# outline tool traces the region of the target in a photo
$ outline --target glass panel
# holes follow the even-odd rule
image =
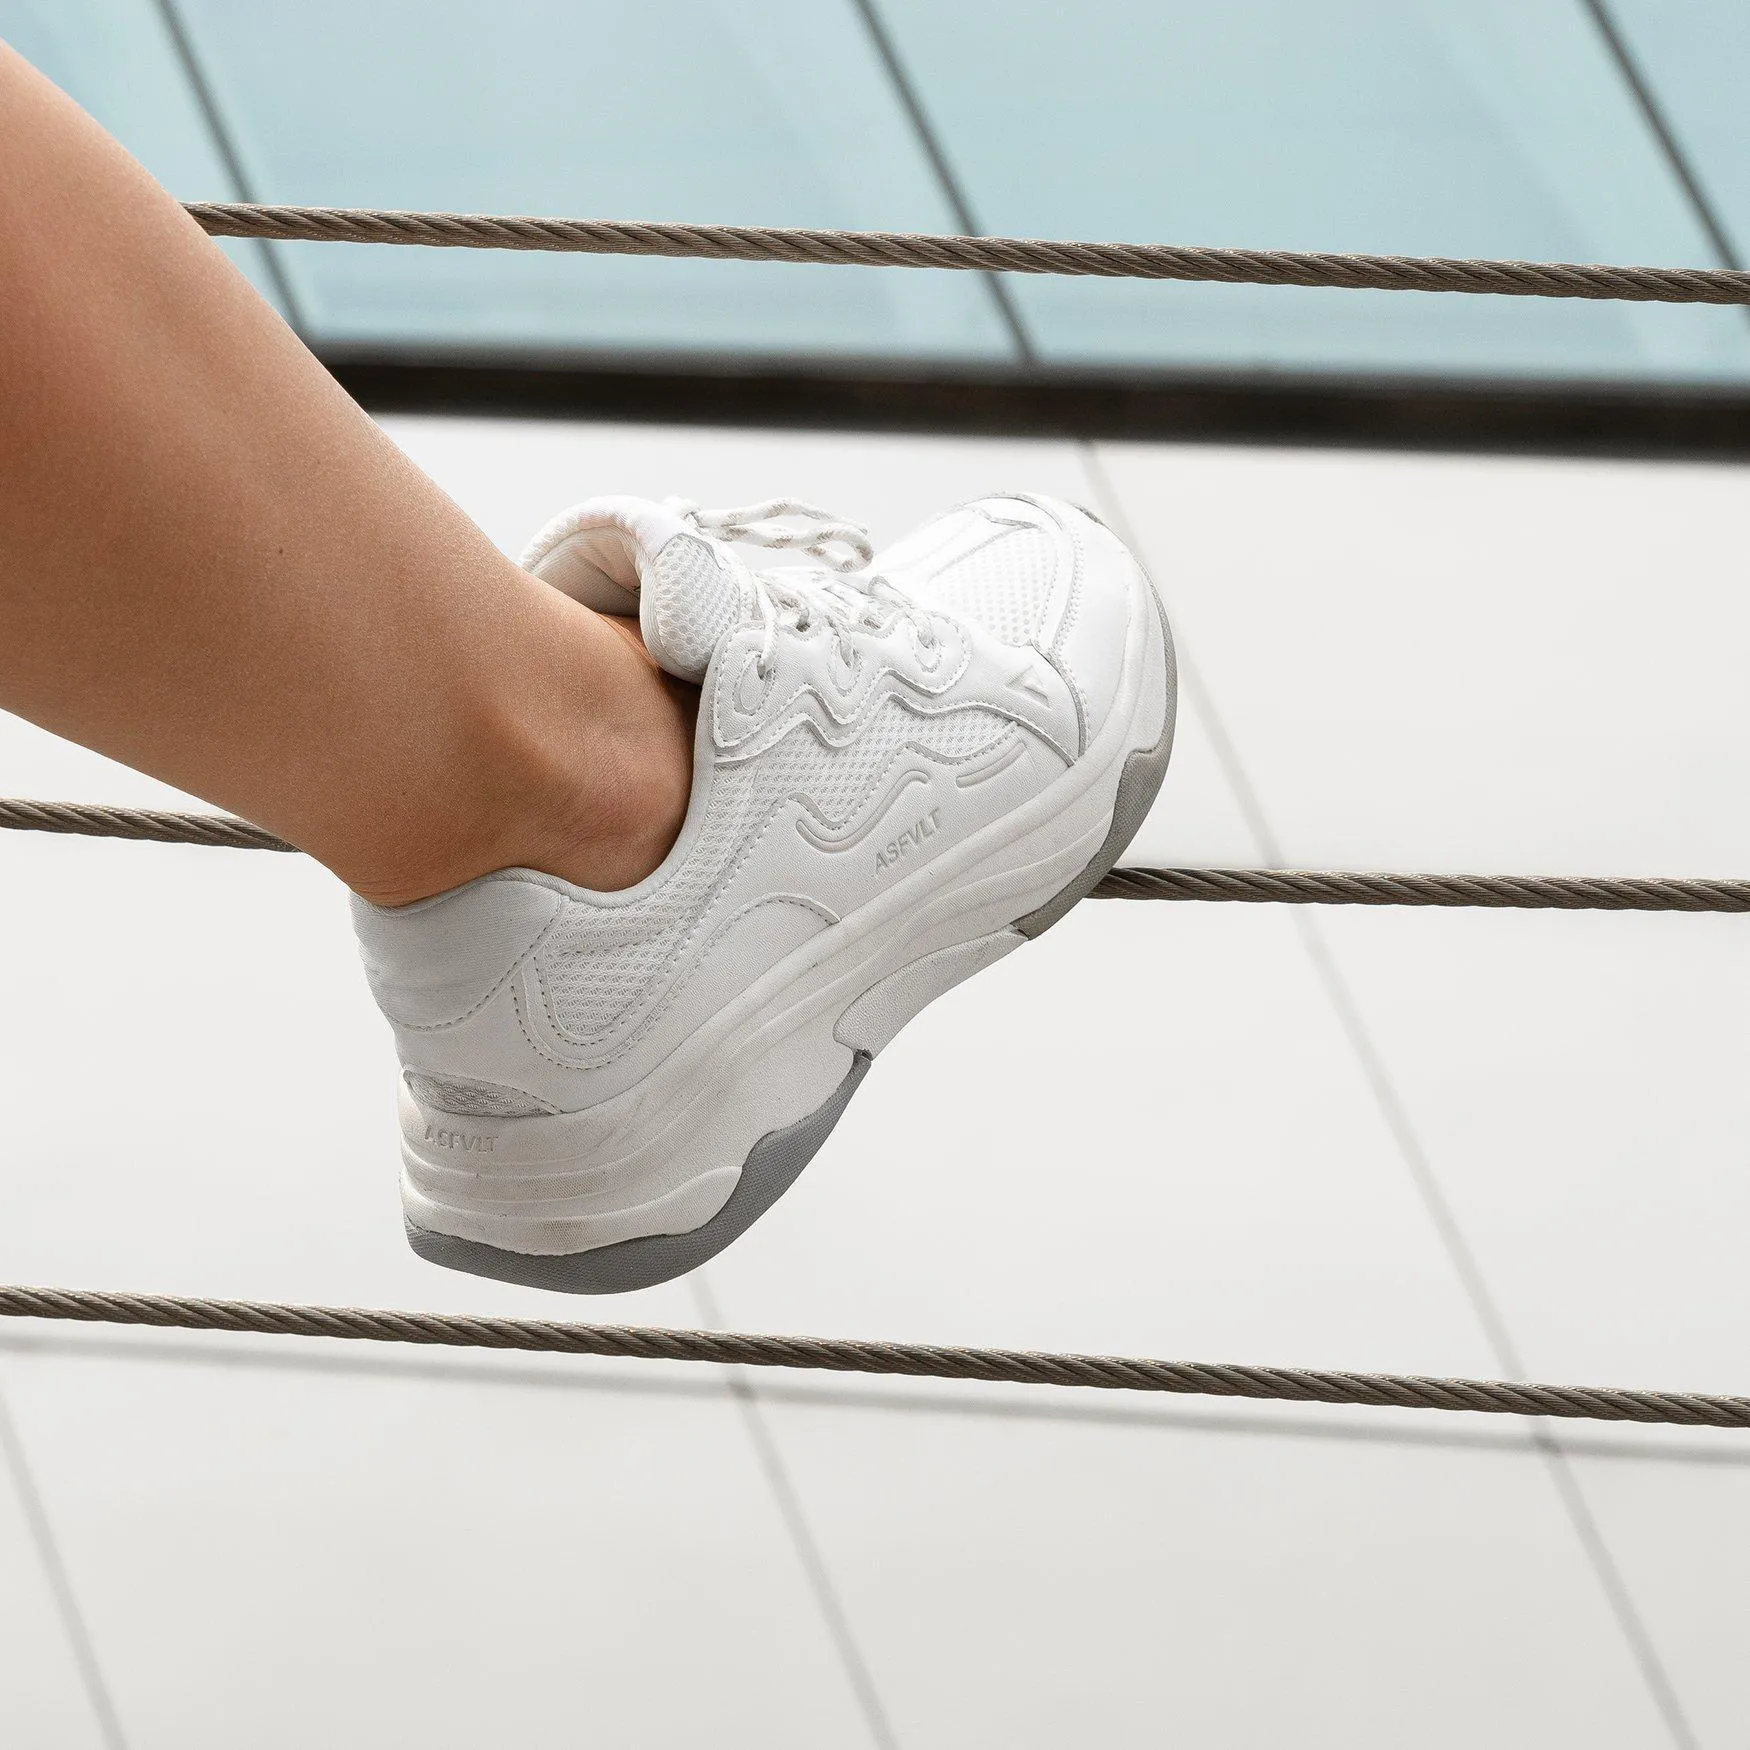
[[[1108,0],[1066,8],[1052,0],[881,0],[883,13],[984,228],[1041,235],[1390,252],[1714,264],[1705,233],[1578,0],[1321,0]],[[1492,298],[1015,280],[1013,290],[1043,356],[1062,360],[1546,375],[1750,377],[1750,327],[1742,312]]]
[[[876,0],[979,222],[994,232],[1665,263],[1711,261],[1706,233],[1579,0],[1089,0],[1069,10],[1047,0]],[[246,179],[264,200],[951,231],[955,213],[850,0],[306,0],[294,9],[176,0]],[[315,339],[667,355],[714,354],[1003,362],[1014,356],[987,284],[975,276],[301,245],[278,250]],[[1039,357],[1058,363],[1744,382],[1750,375],[1750,323],[1743,312],[1473,298],[1022,279],[1012,288]],[[0,0],[0,32],[76,96],[183,198],[238,194],[154,0]],[[1750,8],[1731,0],[1611,0],[1617,17],[1726,225],[1750,247]],[[261,282],[255,247],[232,251]]]
[[[1741,263],[1750,260],[1750,7],[1741,0],[1610,0],[1610,11]]]
[[[757,29],[736,0],[562,0],[304,0],[296,7],[239,7],[227,0],[184,0],[184,13],[221,90],[251,179],[265,200],[636,218],[953,230],[951,213],[848,0],[760,0]],[[318,335],[342,340],[397,339],[584,347],[1005,358],[1010,350],[987,284],[972,275],[643,261],[298,245],[290,271]]]

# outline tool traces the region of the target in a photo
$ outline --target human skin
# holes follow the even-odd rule
[[[521,572],[366,416],[164,189],[71,100],[0,43],[0,707],[253,820],[311,853],[362,896],[391,906],[427,897],[500,867],[530,867],[600,890],[636,883],[667,855],[687,806],[696,694],[659,673],[630,622],[601,617]]]

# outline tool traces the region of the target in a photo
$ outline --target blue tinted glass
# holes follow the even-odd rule
[[[982,227],[1043,235],[1654,262],[1711,262],[1707,233],[1580,0],[1083,0],[875,0]],[[956,229],[955,211],[850,0],[304,0],[296,8],[175,0],[250,191],[267,200],[914,229]],[[975,276],[293,245],[279,252],[315,338],[608,351],[992,360],[1013,358],[987,284]],[[1750,375],[1750,323],[1743,312],[1489,299],[1018,279],[1012,289],[1038,355],[1052,362],[1741,381]],[[63,84],[183,197],[238,194],[154,0],[0,0],[0,32]],[[1609,0],[1725,226],[1750,248],[1750,7],[1737,0]]]
[[[185,15],[236,119],[241,153],[264,200],[874,228],[954,229],[951,213],[848,0],[761,0],[753,29],[747,5],[724,0],[380,0],[307,0],[295,7],[240,7],[227,0],[184,0]],[[328,336],[584,346],[1005,357],[1008,345],[986,284],[974,276],[323,246],[301,246],[292,273],[318,333]]]
[[[1003,232],[1302,248],[1706,264],[1714,260],[1704,232],[1579,0],[1119,0],[1065,7],[1052,0],[881,0],[883,11],[983,228]],[[1750,373],[1750,325],[1739,312],[1471,298],[1028,280],[1013,287],[1040,351],[1049,358],[1452,372],[1740,377]]]
[[[159,7],[150,0],[0,0],[0,36],[93,115],[164,184],[184,199],[233,200],[240,198],[185,74]],[[223,247],[268,296],[276,297],[256,245],[228,242]]]
[[[1610,0],[1610,11],[1740,261],[1750,260],[1750,4],[1737,0]]]

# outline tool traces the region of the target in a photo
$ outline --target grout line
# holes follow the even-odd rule
[[[1293,921],[1306,954],[1371,1095],[1451,1263],[1499,1367],[1508,1379],[1523,1380],[1528,1377],[1518,1347],[1435,1171],[1427,1151],[1361,1013],[1353,991],[1316,920],[1296,914]],[[1279,851],[1272,845],[1268,855],[1271,866],[1284,867]]]
[[[897,1750],[897,1741],[872,1675],[860,1649],[822,1553],[807,1520],[791,1476],[744,1369],[736,1365],[722,1368],[731,1395],[736,1399],[764,1474],[825,1626],[877,1750]],[[704,1324],[715,1330],[725,1325],[703,1269],[695,1270],[687,1280]]]
[[[1680,1750],[1701,1750],[1699,1740],[1689,1722],[1681,1700],[1619,1566],[1575,1474],[1567,1452],[1541,1425],[1534,1436],[1545,1457],[1546,1467],[1585,1554],[1590,1561],[1608,1605],[1648,1686],[1654,1706]]]
[[[1402,1157],[1496,1359],[1512,1379],[1524,1379],[1525,1371],[1514,1340],[1423,1146],[1316,920],[1297,909],[1292,920],[1375,1102]],[[1196,659],[1182,648],[1177,654],[1181,684],[1200,714],[1217,762],[1235,798],[1260,860],[1269,868],[1286,867],[1286,858]],[[1101,502],[1127,546],[1141,550],[1107,471],[1092,442],[1082,445]]]
[[[239,201],[255,204],[259,198],[224,119],[215,90],[203,66],[177,0],[156,0],[156,7],[214,146]],[[260,238],[256,246],[265,272],[283,306],[284,316],[299,336],[309,333],[283,261],[272,243]]]
[[[1314,971],[1484,1335],[1507,1378],[1525,1378],[1517,1345],[1356,1001],[1316,920],[1297,910],[1293,921]],[[1582,1493],[1564,1449],[1536,1419],[1525,1418],[1553,1486],[1655,1708],[1678,1750],[1698,1750],[1698,1742],[1648,1629]],[[1258,794],[1199,667],[1181,646],[1178,652],[1180,679],[1203,719],[1217,761],[1266,864],[1283,868],[1285,861]],[[1095,443],[1085,440],[1080,447],[1104,514],[1127,545],[1142,551]]]
[[[962,233],[973,236],[984,234],[971,208],[970,201],[923,106],[922,99],[879,12],[877,0],[852,0],[883,68],[887,74]],[[1037,356],[1010,288],[1001,275],[987,272],[980,276],[990,292],[999,317],[1024,364],[1037,364]]]
[[[55,1603],[62,1627],[106,1750],[126,1750],[126,1740],[49,1519],[46,1506],[37,1487],[18,1430],[4,1397],[0,1394],[0,1458],[10,1476],[30,1536]]]
[[[1503,1315],[1355,999],[1316,920],[1296,914],[1295,926],[1359,1067],[1467,1297],[1507,1378],[1525,1379],[1524,1364]],[[1542,1423],[1527,1417],[1550,1479],[1655,1707],[1679,1750],[1698,1750],[1698,1744],[1663,1661],[1572,1470],[1568,1456]]]

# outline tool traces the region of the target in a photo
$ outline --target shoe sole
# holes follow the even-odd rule
[[[690,1231],[631,1238],[580,1252],[550,1255],[521,1253],[425,1228],[407,1218],[406,1233],[410,1249],[429,1263],[483,1277],[570,1294],[615,1294],[654,1286],[697,1269],[737,1239],[793,1185],[834,1129],[873,1062],[872,1051],[855,1050],[851,1067],[828,1098],[807,1116],[760,1138],[744,1161],[734,1190],[717,1214]],[[1176,665],[1171,631],[1158,598],[1154,601],[1165,647],[1166,707],[1163,729],[1153,747],[1132,750],[1122,765],[1109,828],[1098,850],[1080,873],[1053,897],[1007,926],[1023,940],[1037,939],[1093,890],[1128,848],[1155,801],[1168,768],[1176,723]]]

